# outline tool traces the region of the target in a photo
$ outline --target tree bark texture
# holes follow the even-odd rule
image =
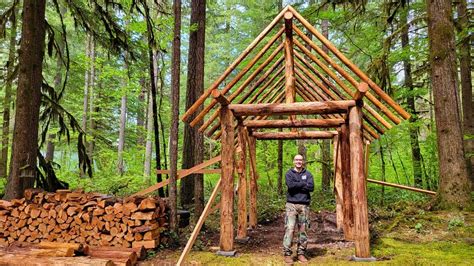
[[[145,145],[145,141],[146,139],[143,134],[146,132],[146,122],[145,122],[147,110],[148,110],[148,105],[146,101],[145,103],[147,91],[145,79],[141,77],[140,81],[140,85],[141,89],[139,94],[138,97],[137,96],[140,108],[142,111],[138,112],[136,117],[137,121],[137,133],[138,137],[137,139],[137,143],[140,147]]]
[[[407,98],[407,103],[410,114],[411,113],[409,129],[410,139],[412,158],[412,163],[414,183],[415,187],[423,188],[423,185],[421,163],[421,154],[418,136],[417,116],[415,102],[415,96],[411,93]],[[401,38],[402,49],[410,49],[409,36],[409,26],[405,26],[407,23],[407,17],[409,10],[408,8],[402,11],[401,14],[400,26],[403,27]],[[414,91],[411,66],[410,60],[408,56],[403,59],[404,77],[404,84],[406,88],[410,91]]]
[[[145,151],[144,174],[144,180],[147,184],[151,184],[150,176],[151,174],[151,167],[152,153],[153,131],[153,108],[152,101],[151,97],[152,97],[150,90],[148,93],[147,101],[147,105],[148,111],[147,109],[146,124],[146,138]]]
[[[472,44],[470,42],[471,38],[469,36],[469,24],[466,0],[460,0],[457,9],[460,28],[462,32],[467,31],[466,35],[461,34],[462,39],[459,48],[460,73],[461,79],[462,102],[463,124],[464,135],[472,136],[464,139],[466,157],[468,164],[468,169],[471,183],[471,187],[474,187],[474,139],[471,137],[474,135],[474,116],[472,84],[471,63],[471,52],[470,52]]]
[[[124,94],[121,98],[120,119],[119,133],[118,152],[118,162],[117,166],[119,174],[122,176],[124,172],[124,165],[123,156],[125,140],[125,133],[127,114],[127,97],[125,93]]]
[[[442,208],[461,208],[467,206],[470,201],[470,193],[466,162],[464,159],[464,149],[461,128],[461,118],[458,109],[458,100],[456,86],[456,70],[455,59],[456,61],[454,30],[450,0],[427,0],[428,16],[428,25],[429,51],[431,70],[431,79],[433,91],[437,132],[437,137],[439,164],[439,186],[437,196],[437,207]]]
[[[17,21],[16,17],[18,12],[16,7],[10,20],[11,24],[10,32],[9,49],[9,53],[7,65],[7,79],[5,87],[5,96],[3,102],[3,115],[2,138],[2,145],[0,161],[0,177],[6,177],[7,175],[8,150],[10,138],[10,113],[12,105],[12,86],[13,80],[12,76],[14,71],[15,63],[16,45],[17,25]]]
[[[191,0],[191,16],[190,25],[197,25],[197,29],[190,32],[190,36],[188,58],[188,68],[186,98],[186,109],[191,107],[204,91],[204,64],[205,32],[206,4],[206,0]],[[184,129],[183,150],[182,169],[187,169],[203,162],[204,144],[204,139],[202,133],[198,132],[198,128],[202,125],[202,121],[194,127],[185,122]],[[204,207],[204,186],[202,174],[195,174],[181,180],[180,193],[181,204],[184,206],[192,204],[193,200],[195,204],[195,213],[194,218],[198,219]],[[194,113],[197,114],[201,112],[202,106]],[[190,118],[194,121],[195,114]]]
[[[36,162],[38,147],[38,137],[39,115],[41,100],[42,72],[42,64],[44,53],[45,31],[45,0],[25,0],[23,3],[23,8],[22,39],[20,44],[19,61],[19,70],[14,130],[13,135],[12,155],[11,170],[5,190],[5,199],[21,198],[25,189],[33,187],[36,174]]]
[[[94,101],[95,99],[94,91],[95,85],[95,59],[96,55],[95,42],[94,36],[90,35],[89,61],[90,65],[88,86],[89,92],[89,126],[88,135],[90,136],[89,141],[88,153],[92,166],[93,164],[93,156],[95,144],[94,137],[95,130],[96,126],[95,119],[95,115],[99,110]]]
[[[151,87],[151,95],[153,123],[154,134],[155,158],[156,169],[161,171],[161,163],[160,146],[159,133],[158,120],[157,107],[156,96],[157,94],[155,78],[156,80],[155,72],[153,46],[154,48],[154,41],[152,33],[153,32],[153,28],[150,21],[151,19],[148,7],[145,3],[144,7],[147,20],[147,33],[148,45],[149,67],[149,71]],[[158,190],[158,194],[161,198],[165,196],[163,187]],[[162,180],[162,175],[159,173],[157,173],[156,178],[157,183],[160,183]]]
[[[180,38],[181,26],[181,0],[174,0],[173,9],[174,7],[174,32],[172,58],[172,70],[171,83],[172,81],[171,104],[172,113],[171,120],[170,143],[170,182],[169,189],[170,211],[170,230],[176,232],[177,232],[177,177],[178,143],[178,132],[179,110],[179,99],[180,77],[180,48],[181,42]]]

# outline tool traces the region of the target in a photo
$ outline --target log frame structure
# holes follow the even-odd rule
[[[194,127],[202,121],[199,131],[211,139],[221,141],[221,155],[194,167],[180,172],[179,179],[195,171],[214,173],[203,168],[219,161],[221,178],[218,185],[221,193],[220,210],[220,254],[234,254],[234,230],[238,239],[247,238],[246,229],[257,227],[257,190],[256,141],[278,139],[332,139],[335,185],[337,226],[343,230],[345,239],[355,241],[355,257],[360,258],[370,258],[366,187],[367,179],[364,143],[370,143],[403,120],[411,116],[291,6],[286,6],[183,115],[182,120]],[[238,181],[238,218],[234,219],[234,174]],[[193,232],[186,249],[192,245],[197,232]],[[157,184],[139,194],[144,194],[161,185]],[[209,213],[210,201],[200,221]],[[309,32],[318,43],[302,32]],[[270,131],[286,127],[287,131]],[[311,128],[312,131],[303,131],[299,128]],[[288,116],[286,120],[273,116]],[[327,46],[327,54],[320,46]],[[185,252],[178,263],[183,263]],[[234,228],[235,219],[239,224]]]

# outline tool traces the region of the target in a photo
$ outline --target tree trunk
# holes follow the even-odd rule
[[[153,119],[152,112],[153,114],[151,95],[150,89],[147,94],[147,101],[146,124],[146,138],[145,151],[144,174],[144,179],[145,183],[150,184],[151,184],[151,178],[150,180],[151,172],[151,166],[152,152],[153,130]]]
[[[21,198],[25,189],[33,187],[36,174],[36,162],[38,147],[38,139],[39,113],[41,101],[42,71],[42,64],[44,53],[45,31],[45,0],[24,0],[23,5],[23,10],[22,37],[20,45],[18,86],[17,90],[15,120],[13,137],[11,170],[5,190],[5,199]]]
[[[151,89],[151,96],[153,121],[155,152],[156,154],[155,159],[156,165],[156,169],[160,170],[161,168],[160,143],[159,142],[158,113],[157,115],[156,88],[155,78],[154,63],[154,56],[153,49],[155,42],[152,36],[153,28],[151,24],[151,19],[148,6],[144,3],[145,12],[147,20],[147,34],[148,46],[149,66],[149,70]],[[165,196],[163,187],[158,190],[158,194],[161,198]],[[158,183],[162,181],[162,175],[157,172],[156,180]]]
[[[91,35],[87,33],[86,38],[86,65],[84,81],[84,90],[83,105],[82,124],[82,128],[87,134],[87,119],[89,104],[89,85],[90,77],[89,79],[90,73],[90,64],[89,60],[90,60],[91,39]]]
[[[178,143],[179,100],[180,80],[180,48],[181,42],[180,38],[181,26],[181,0],[174,0],[174,32],[172,58],[172,72],[171,81],[172,85],[171,90],[171,108],[172,112],[171,117],[170,146],[170,180],[169,191],[170,213],[170,230],[177,233],[177,177]]]
[[[430,48],[431,79],[433,90],[435,110],[439,164],[439,186],[436,204],[438,208],[462,208],[468,206],[470,201],[470,195],[469,182],[464,152],[458,101],[456,86],[456,61],[454,30],[450,0],[435,0],[433,1],[427,1],[428,13],[428,33]]]
[[[421,163],[421,154],[418,137],[418,126],[416,125],[417,119],[418,121],[415,103],[415,96],[412,94],[410,94],[407,99],[407,103],[409,111],[412,114],[409,120],[410,121],[409,130],[411,147],[412,159],[412,163],[414,182],[415,187],[423,188],[423,185]],[[407,23],[407,18],[409,10],[408,8],[401,12],[400,22],[400,26],[403,27],[401,36],[401,40],[402,48],[409,51],[410,50],[409,37],[409,26],[405,26]],[[410,91],[414,91],[410,59],[409,60],[410,51],[407,56],[403,59],[404,73],[404,79],[405,87]]]
[[[283,184],[282,180],[283,178],[283,140],[278,140],[277,143],[277,154],[278,174],[278,178],[277,182],[278,190],[279,195],[284,195]],[[283,0],[279,0],[277,3],[278,11],[279,13],[283,8]],[[283,131],[280,127],[279,132]],[[281,115],[278,119],[282,119]],[[282,37],[283,42],[284,41],[284,37]]]
[[[90,137],[89,140],[88,154],[93,167],[93,156],[95,143],[94,138],[94,132],[96,125],[94,119],[95,115],[98,111],[98,107],[94,105],[95,94],[94,96],[95,80],[95,41],[94,36],[90,35],[90,44],[89,52],[90,52],[89,56],[90,68],[88,85],[89,89],[89,128],[88,133]]]
[[[322,146],[321,144],[322,150],[321,149],[322,157],[322,182],[321,187],[323,191],[329,191],[330,189],[331,171],[331,162],[330,145],[329,140],[323,139],[325,140],[321,140],[322,142]]]
[[[378,141],[379,145],[379,151],[381,162],[381,177],[382,181],[386,182],[386,166],[384,157],[383,148],[381,140]],[[384,200],[385,186],[381,186],[381,201],[380,203],[383,207],[384,203]]]
[[[186,109],[190,108],[204,91],[204,59],[205,37],[206,0],[191,0],[191,16],[190,25],[197,25],[197,29],[192,30],[190,33],[188,61],[187,89],[186,94]],[[188,123],[184,124],[183,154],[182,169],[187,169],[203,162],[203,155],[204,139],[202,134],[196,130],[202,125],[202,121],[194,127],[190,127]],[[183,207],[192,203],[194,194],[195,212],[196,222],[204,207],[204,187],[202,174],[196,174],[181,180],[180,196]],[[200,113],[199,108],[195,114]],[[194,119],[194,114],[191,119]]]
[[[320,141],[322,142],[322,146],[321,144],[322,152],[321,150],[322,156],[322,187],[321,187],[323,191],[329,191],[330,189],[330,183],[332,171],[331,170],[331,159],[330,144],[330,140],[325,139]],[[329,22],[327,19],[323,19],[321,23],[322,31],[323,36],[325,36],[328,40],[329,38]],[[329,52],[327,47],[323,45],[322,49],[329,55],[328,51]]]
[[[464,135],[472,136],[464,139],[466,157],[468,164],[468,169],[472,188],[474,185],[474,139],[471,137],[474,135],[474,117],[472,84],[471,67],[471,55],[470,51],[471,47],[468,28],[469,28],[469,23],[466,2],[466,0],[460,0],[457,8],[460,30],[466,32],[466,36],[461,34],[461,40],[459,48],[460,73],[461,79],[463,125]]]
[[[3,116],[2,139],[2,149],[0,155],[0,177],[6,177],[7,175],[8,149],[9,145],[10,123],[10,114],[12,102],[12,86],[13,80],[12,76],[14,71],[15,63],[16,45],[17,25],[17,21],[16,17],[18,13],[18,8],[14,7],[13,14],[10,19],[11,23],[10,33],[9,48],[9,53],[7,65],[7,77],[5,89],[5,96],[3,102]]]
[[[145,118],[146,120],[146,113],[148,109],[148,105],[145,101],[147,92],[145,78],[141,78],[140,81],[140,85],[141,89],[139,94],[138,97],[138,103],[140,111],[137,114],[137,135],[138,133],[137,143],[140,147],[141,146],[145,145],[145,139],[143,135],[146,131]]]
[[[122,176],[124,172],[124,168],[123,155],[125,140],[125,132],[127,113],[127,97],[125,92],[124,94],[121,98],[120,119],[119,135],[118,150],[118,166],[117,166],[119,174]]]

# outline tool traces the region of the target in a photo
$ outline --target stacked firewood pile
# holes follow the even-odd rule
[[[86,245],[75,243],[63,243],[42,241],[38,243],[14,242],[9,246],[0,249],[0,265],[82,265],[108,266],[119,265],[129,266],[136,265],[139,260],[143,260],[146,256],[146,252],[143,246],[134,248],[114,247],[91,247]]]
[[[10,201],[0,200],[0,246],[7,246],[16,241],[20,242],[39,243],[43,241],[86,244],[92,246],[107,246],[156,248],[160,242],[160,234],[166,226],[165,209],[165,203],[161,198],[145,197],[132,197],[121,199],[97,193],[86,193],[82,191],[58,190],[55,194],[35,189],[25,191],[24,198]]]

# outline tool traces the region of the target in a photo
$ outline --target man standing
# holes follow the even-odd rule
[[[290,169],[286,174],[286,184],[288,188],[287,195],[285,227],[285,235],[283,241],[283,250],[285,258],[285,263],[289,264],[293,264],[292,251],[292,241],[296,225],[298,229],[297,242],[297,258],[300,262],[305,263],[308,261],[305,256],[305,253],[307,245],[307,236],[306,229],[310,222],[309,215],[310,194],[314,189],[314,182],[312,174],[303,167],[304,163],[304,159],[303,156],[298,154],[293,158],[294,168]]]

